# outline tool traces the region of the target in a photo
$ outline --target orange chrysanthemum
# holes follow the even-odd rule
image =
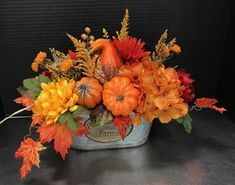
[[[130,63],[137,62],[143,58],[149,55],[151,53],[147,51],[144,51],[144,48],[143,48],[145,44],[144,42],[141,42],[141,39],[137,40],[137,38],[131,37],[127,37],[121,40],[114,39],[112,42],[112,43],[117,50],[124,61],[126,63]]]

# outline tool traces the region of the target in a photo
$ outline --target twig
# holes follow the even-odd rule
[[[29,129],[29,134],[25,135],[24,138],[25,141],[25,138],[31,136],[32,135],[32,131],[30,126]]]
[[[18,114],[32,107],[33,106],[29,106],[27,107],[26,107],[17,111],[13,113],[9,116],[0,121],[0,125],[7,120],[13,117],[13,116]]]

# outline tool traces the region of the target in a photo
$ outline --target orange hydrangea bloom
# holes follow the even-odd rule
[[[158,65],[157,63],[151,62],[151,59],[147,57],[148,58],[143,59],[141,63],[134,64],[130,66],[124,66],[119,70],[119,75],[123,76],[127,76],[135,85],[140,90],[141,94],[138,106],[135,111],[137,113],[134,119],[135,125],[139,122],[141,117],[138,113],[144,114],[145,121],[151,122],[154,118],[158,118],[163,123],[168,123],[173,119],[177,119],[187,114],[188,110],[188,106],[183,101],[181,97],[182,93],[182,88],[180,85],[180,81],[178,77],[177,72],[172,68],[167,68],[163,65]]]

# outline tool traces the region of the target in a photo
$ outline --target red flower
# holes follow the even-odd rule
[[[41,73],[41,74],[50,78],[51,78],[52,74],[53,73],[47,70],[46,70]]]
[[[126,63],[130,63],[137,62],[144,57],[148,56],[150,53],[151,52],[145,51],[144,50],[143,46],[146,44],[143,42],[141,42],[141,39],[137,40],[137,38],[131,37],[126,37],[125,39],[119,40],[115,39],[111,42],[117,50],[124,61]]]
[[[77,60],[77,56],[76,52],[71,51],[73,50],[68,50],[68,53],[71,59],[73,60]]]
[[[180,82],[181,80],[181,85],[185,86],[184,87],[183,93],[182,97],[186,103],[193,101],[194,97],[195,99],[194,88],[192,84],[194,81],[194,80],[190,78],[191,74],[187,73],[186,73],[184,69],[182,69],[177,71]]]

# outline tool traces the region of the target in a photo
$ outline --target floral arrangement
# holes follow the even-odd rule
[[[180,54],[181,48],[176,42],[175,38],[167,42],[167,29],[161,36],[155,47],[155,51],[151,52],[145,51],[144,47],[145,43],[138,39],[129,35],[128,31],[129,25],[129,15],[127,9],[125,15],[121,23],[121,30],[116,32],[116,36],[110,38],[108,32],[103,27],[103,38],[96,39],[91,33],[91,29],[86,26],[80,40],[68,34],[67,35],[72,42],[76,50],[74,51],[70,50],[65,54],[53,48],[50,50],[53,60],[47,58],[47,54],[42,51],[38,53],[31,66],[32,70],[36,72],[40,70],[40,74],[33,78],[24,79],[23,86],[17,88],[21,96],[14,101],[26,107],[13,114],[26,110],[33,112],[30,128],[30,134],[25,137],[15,155],[16,158],[23,159],[23,163],[20,170],[20,174],[22,179],[31,171],[32,166],[39,166],[39,152],[45,149],[44,144],[54,141],[54,148],[64,159],[72,143],[72,136],[79,136],[86,135],[89,131],[85,124],[88,120],[95,124],[104,124],[108,122],[112,122],[119,132],[122,139],[124,140],[126,136],[126,130],[132,124],[137,127],[143,118],[149,123],[158,118],[162,124],[168,124],[171,120],[175,120],[184,126],[186,132],[190,133],[192,128],[191,123],[192,120],[189,114],[192,109],[210,108],[222,113],[226,109],[215,106],[217,102],[215,99],[205,98],[199,98],[194,101],[195,97],[193,85],[194,80],[191,77],[184,69],[178,69],[175,67],[166,67],[164,63],[175,54]],[[31,133],[34,128],[39,138],[33,139]],[[84,114],[90,115],[85,119]]]

